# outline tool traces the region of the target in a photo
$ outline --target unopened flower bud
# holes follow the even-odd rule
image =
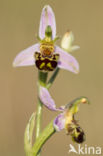
[[[74,40],[74,36],[72,32],[73,31],[67,31],[64,35],[61,42],[61,47],[68,52],[70,52],[78,49],[80,47],[76,45],[72,46]]]

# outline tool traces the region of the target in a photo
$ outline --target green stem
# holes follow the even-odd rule
[[[38,75],[39,83],[41,86],[46,86],[47,76],[48,78],[48,72],[45,72],[39,71]]]
[[[43,106],[38,96],[38,105],[36,119],[36,139],[39,137],[41,129],[41,124],[42,110],[42,106]],[[38,91],[39,93],[39,85],[46,86],[46,82],[48,74],[49,73],[46,73],[39,71],[38,80],[39,78],[38,82],[39,80]],[[40,153],[37,155],[40,156]]]
[[[36,139],[39,137],[40,133],[41,126],[41,122],[42,110],[42,104],[38,98],[38,105],[36,119]]]
[[[58,67],[53,74],[48,82],[47,86],[46,83],[48,74],[46,71],[46,73],[39,71],[39,87],[40,85],[46,87],[48,90],[50,88],[56,77],[59,72],[60,69]],[[41,126],[41,122],[42,110],[42,104],[39,98],[38,99],[38,107],[37,111],[36,124],[36,141],[40,135]],[[44,139],[46,136],[48,139],[51,135],[51,132],[49,135],[49,132],[47,136],[45,132],[44,135],[45,133],[45,137],[43,135]],[[37,156],[40,156],[40,149],[42,148],[39,148],[39,150],[37,154]],[[43,145],[45,142],[42,142]],[[39,88],[38,89],[39,91]]]
[[[61,69],[57,68],[51,77],[47,84],[46,88],[49,89],[57,76],[60,70]]]
[[[39,71],[38,80],[39,84],[38,85],[38,93],[39,91],[39,87],[40,85],[48,88],[48,90],[54,81],[59,71],[59,68],[57,68],[53,74],[48,82],[47,86],[46,84],[47,78],[48,77],[48,73],[47,72],[43,72]],[[42,106],[43,106],[39,98],[38,99],[38,105],[36,119],[36,140],[40,138],[39,135],[40,137],[41,128],[41,124],[42,110]],[[47,136],[46,133],[43,133],[43,138],[40,139],[48,138],[51,136],[51,130],[49,135],[49,132]],[[40,151],[41,147],[40,147],[38,152],[37,155],[38,156],[40,156]],[[54,130],[54,128],[50,129],[53,130],[52,133]],[[43,142],[41,143],[43,144],[45,143]],[[41,144],[39,145],[43,146]],[[44,136],[45,134],[45,137]]]
[[[53,121],[50,122],[50,123],[43,131],[39,136],[39,137],[36,141],[33,147],[32,146],[32,150],[33,156],[37,156],[38,153],[45,142],[53,135],[56,131],[53,126]]]

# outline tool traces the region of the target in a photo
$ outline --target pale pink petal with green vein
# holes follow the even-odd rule
[[[43,9],[41,15],[40,23],[39,32],[39,37],[42,39],[44,39],[45,35],[45,30],[48,25],[51,26],[52,32],[52,38],[53,40],[56,36],[56,24],[55,17],[54,13],[52,9],[49,5],[46,5]]]
[[[26,49],[25,49],[18,54],[15,58],[13,62],[13,66],[15,67],[24,66],[30,66],[35,64],[34,54],[36,51],[40,51],[40,47],[39,49],[40,45],[41,44],[36,43],[38,44],[35,44]]]
[[[49,92],[45,87],[40,86],[40,88],[39,97],[42,103],[49,109],[53,111],[64,111],[64,107],[62,106],[58,108],[56,108],[56,105]]]
[[[60,131],[65,128],[65,118],[64,113],[60,113],[54,120],[54,124],[53,124],[55,129],[57,130],[55,131]]]
[[[77,74],[79,71],[79,64],[75,58],[76,57],[74,57],[60,48],[61,47],[56,46],[55,48],[55,52],[59,54],[60,56],[60,58],[58,63],[58,67],[63,69],[68,70],[72,72]]]

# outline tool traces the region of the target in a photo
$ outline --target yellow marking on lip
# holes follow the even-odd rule
[[[50,62],[47,64],[47,68],[48,66],[50,69],[54,69],[53,68]]]
[[[40,69],[43,69],[41,68],[45,66],[45,65],[44,61],[42,64],[41,62]]]

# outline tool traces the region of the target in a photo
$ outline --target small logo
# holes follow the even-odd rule
[[[78,144],[77,149],[71,144],[69,146],[70,148],[68,152],[68,153],[72,153],[72,152],[79,155],[80,154],[86,155],[84,154],[88,155],[86,154],[91,155],[97,154],[95,155],[101,155],[102,153],[102,148],[99,146],[94,146],[96,147],[92,146],[87,146],[86,143],[83,147],[81,144]]]

